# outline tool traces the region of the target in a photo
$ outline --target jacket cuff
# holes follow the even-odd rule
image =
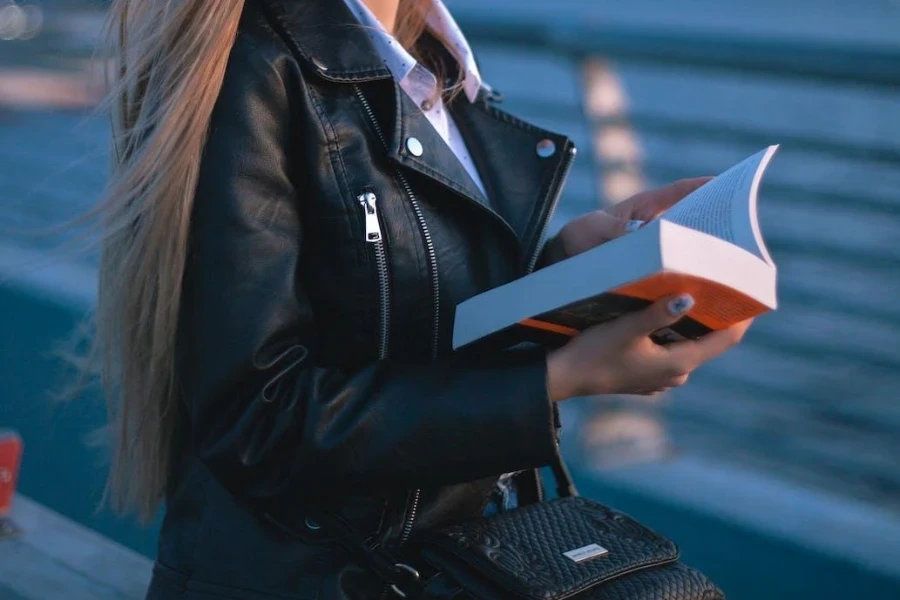
[[[518,468],[537,468],[551,464],[557,453],[559,416],[557,404],[550,400],[547,377],[546,348],[531,348],[526,350],[512,350],[507,353],[513,355],[510,364],[497,375],[505,380],[498,389],[506,389],[501,398],[493,399],[492,411],[496,416],[508,415],[496,425],[499,429],[493,439],[499,443],[497,463],[519,463]]]

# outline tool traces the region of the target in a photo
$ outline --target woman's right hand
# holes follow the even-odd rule
[[[649,395],[684,384],[692,371],[705,362],[729,349],[740,341],[752,320],[748,320],[726,329],[708,334],[697,340],[684,341],[662,346],[652,341],[649,334],[678,322],[691,308],[695,302],[690,295],[680,295],[661,300],[646,308],[586,330],[563,347],[553,351],[548,356],[548,391],[553,402],[579,396],[609,394],[632,394]]]

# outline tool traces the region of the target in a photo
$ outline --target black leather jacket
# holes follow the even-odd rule
[[[195,202],[178,344],[178,377],[183,393],[177,455],[149,598],[374,598],[381,588],[307,514],[315,502],[337,510],[360,529],[394,543],[432,525],[480,515],[500,473],[518,471],[520,502],[538,501],[541,491],[535,468],[550,463],[557,443],[555,410],[547,395],[545,353],[538,349],[512,350],[482,356],[453,354],[451,346],[454,307],[459,301],[523,275],[538,262],[544,231],[576,152],[569,139],[523,122],[497,109],[487,88],[473,104],[463,96],[450,105],[489,193],[488,201],[415,104],[400,89],[341,0],[248,0],[211,127]]]

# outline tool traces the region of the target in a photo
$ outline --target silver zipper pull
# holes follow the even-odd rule
[[[377,199],[374,193],[368,192],[358,196],[358,201],[365,212],[365,238],[367,242],[378,242],[382,240],[382,233],[378,217],[376,204]]]

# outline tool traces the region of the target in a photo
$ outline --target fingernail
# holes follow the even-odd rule
[[[641,220],[630,220],[626,223],[625,228],[626,232],[633,232],[639,229],[644,225],[645,221]]]
[[[668,310],[674,317],[686,313],[694,306],[695,302],[694,298],[688,294],[683,294],[670,301],[668,304]]]

